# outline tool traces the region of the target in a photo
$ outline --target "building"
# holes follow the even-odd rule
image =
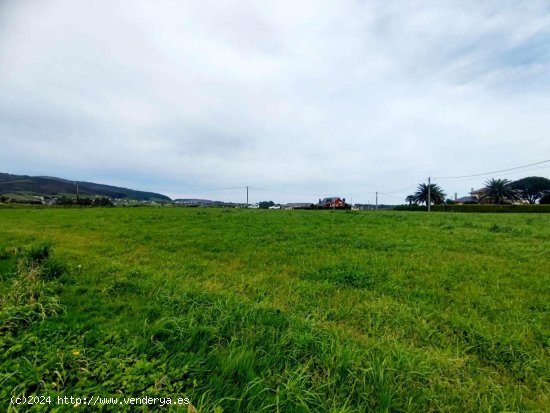
[[[465,198],[473,198],[473,202],[462,202],[465,203],[473,203],[488,204],[492,204],[492,199],[489,197],[482,199],[486,189],[484,188],[479,189],[475,190],[471,187],[470,197],[462,197]],[[507,199],[503,199],[501,203],[508,204],[512,204],[517,205],[528,204],[528,201],[522,199],[512,200]],[[518,194],[521,194],[522,191],[517,191]]]
[[[333,197],[328,197],[330,198],[319,199],[319,202],[318,207],[322,209],[351,209],[351,205],[345,202],[345,198]]]
[[[463,196],[465,197],[458,198],[454,200],[454,203],[459,204],[477,204],[479,203],[479,199],[477,197],[473,196]]]

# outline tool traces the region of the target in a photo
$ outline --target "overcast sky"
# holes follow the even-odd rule
[[[397,203],[428,177],[466,175],[508,168],[550,159],[550,4],[547,0],[331,1],[204,1],[62,1],[0,0],[0,172],[51,176],[92,181],[163,193],[173,197],[195,197],[244,202],[246,185],[250,186],[250,201],[311,202],[329,194],[353,198],[353,202],[374,202],[374,191],[381,191],[380,202]],[[450,196],[464,195],[473,187],[481,187],[487,177],[437,181]],[[529,175],[550,176],[549,164],[544,168],[494,175],[516,179]]]

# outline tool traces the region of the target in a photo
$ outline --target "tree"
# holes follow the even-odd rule
[[[428,192],[430,192],[430,204],[443,204],[446,196],[446,194],[439,185],[435,184],[420,184],[417,189],[414,195],[414,198],[417,204],[418,203],[428,204]]]
[[[482,195],[480,196],[480,200],[490,200],[494,204],[500,204],[504,201],[510,201],[519,200],[520,198],[517,191],[511,187],[512,182],[507,179],[498,179],[492,178],[485,182],[485,186],[482,191]]]
[[[259,208],[262,209],[268,209],[270,207],[275,205],[276,204],[272,201],[261,201],[263,202],[259,202]]]
[[[105,196],[101,197],[97,197],[92,200],[92,206],[113,206],[113,204],[111,200],[107,197],[103,197]]]
[[[540,199],[539,203],[542,204],[550,204],[550,193],[545,193]]]
[[[550,191],[550,180],[546,178],[542,177],[527,177],[522,179],[512,182],[510,186],[514,189],[518,191],[521,198],[527,201],[531,204],[535,204],[537,200],[543,197],[543,196],[546,191]]]
[[[407,201],[410,207],[411,206],[414,204],[416,205],[417,203],[416,199],[414,195],[408,195],[405,199],[406,203]]]
[[[80,205],[84,206],[88,206],[92,205],[92,199],[90,198],[80,198],[80,196],[77,200],[77,204]]]
[[[72,198],[66,197],[68,196],[62,196],[58,198],[56,202],[59,205],[71,205],[74,203]]]

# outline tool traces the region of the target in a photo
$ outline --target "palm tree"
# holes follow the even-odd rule
[[[445,201],[446,193],[436,184],[420,184],[417,189],[414,195],[415,200],[417,203],[421,203],[428,204],[428,187],[430,190],[430,204],[443,204]]]
[[[492,178],[485,182],[485,186],[482,191],[482,195],[480,197],[480,201],[485,200],[491,200],[493,204],[500,204],[506,200],[512,201],[521,199],[517,191],[511,187],[512,181],[505,179],[498,179]]]
[[[417,203],[416,199],[414,195],[408,195],[405,199],[405,201],[409,203],[409,207],[410,206]]]

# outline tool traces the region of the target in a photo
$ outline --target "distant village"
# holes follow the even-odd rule
[[[168,196],[160,194],[85,182],[75,182],[49,177],[34,177],[0,174],[0,204],[30,204],[67,206],[71,205],[88,206],[151,206],[156,205],[181,207],[238,208],[281,210],[357,210],[416,209],[439,205],[443,206],[477,204],[518,205],[550,204],[550,180],[542,177],[528,177],[515,181],[493,178],[485,182],[485,187],[477,189],[472,188],[468,195],[459,197],[455,193],[453,198],[449,198],[438,184],[431,183],[418,185],[416,192],[403,198],[405,202],[394,205],[378,204],[378,191],[375,203],[362,204],[349,202],[343,197],[336,196],[321,198],[316,202],[302,202],[278,203],[267,201],[253,203],[245,202],[241,203],[192,198],[171,200]]]
[[[316,203],[308,203],[301,202],[281,204],[276,204],[271,201],[267,201],[256,203],[246,204],[222,203],[213,201],[196,199],[177,199],[173,201],[175,205],[191,207],[207,207],[211,206],[224,207],[251,208],[251,209],[292,210],[298,209],[301,210],[326,209],[346,209],[348,210],[358,208],[358,206],[347,203],[345,198],[336,197],[322,198]]]
[[[0,202],[5,203],[16,203],[55,206],[65,206],[73,205],[88,206],[170,206],[194,208],[237,208],[283,210],[355,210],[384,209],[391,209],[395,205],[351,204],[346,202],[346,198],[338,197],[331,197],[319,199],[317,203],[299,202],[280,204],[275,203],[272,201],[266,201],[255,203],[241,203],[217,201],[202,199],[176,199],[172,201],[158,200],[138,200],[126,198],[113,198],[105,196],[82,196],[78,197],[37,195],[24,198],[11,198],[5,195],[0,195]]]

